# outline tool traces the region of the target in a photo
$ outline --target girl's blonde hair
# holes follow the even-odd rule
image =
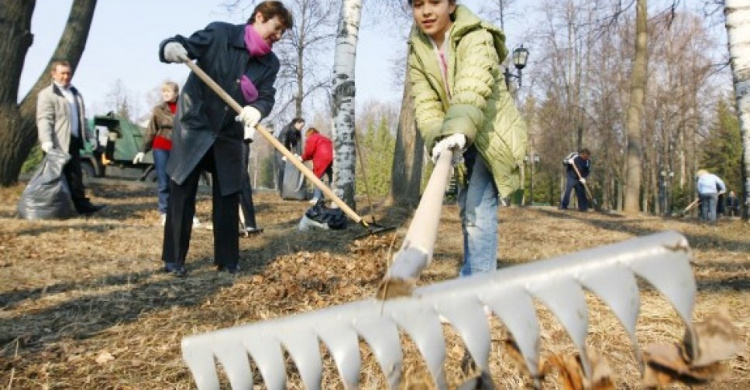
[[[173,90],[175,94],[179,94],[179,85],[175,82],[171,81],[167,81],[163,83],[161,87],[162,90],[169,89]]]

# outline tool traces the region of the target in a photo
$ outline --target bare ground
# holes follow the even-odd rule
[[[57,221],[31,222],[15,218],[15,206],[23,186],[0,190],[0,387],[8,389],[185,389],[195,387],[180,355],[180,342],[183,336],[326,307],[372,296],[384,272],[392,245],[397,249],[404,232],[406,213],[394,208],[378,214],[385,224],[402,226],[394,233],[355,239],[363,230],[355,226],[343,232],[296,232],[295,226],[308,204],[281,201],[273,194],[256,195],[258,223],[266,229],[264,234],[241,239],[242,274],[237,278],[215,272],[212,266],[212,231],[196,228],[188,258],[189,276],[179,280],[160,272],[161,231],[152,188],[99,183],[88,185],[93,200],[110,206],[94,217]],[[727,364],[728,373],[708,389],[750,389],[750,327],[750,236],[745,222],[724,220],[717,226],[700,225],[694,219],[629,218],[593,213],[562,212],[549,208],[505,208],[501,210],[499,267],[507,267],[670,229],[686,234],[695,253],[694,271],[700,289],[694,318],[700,319],[722,307],[726,308],[743,338],[744,350]],[[590,319],[589,343],[606,356],[616,375],[617,388],[641,388],[639,370],[624,330],[610,310],[595,297],[589,297]],[[681,339],[684,328],[669,303],[653,290],[644,289],[637,336],[641,346],[658,342],[672,342]],[[445,205],[434,261],[421,279],[428,284],[456,277],[461,255],[460,225],[456,205]],[[501,323],[493,319],[492,375],[500,388],[521,388],[525,381],[500,345],[506,333]],[[541,306],[542,353],[573,353],[573,347],[561,325]],[[406,354],[404,388],[430,388],[429,378],[413,343],[404,338]],[[449,326],[445,326],[448,350],[446,369],[450,383],[460,383],[464,377],[459,368],[464,346]],[[384,388],[383,377],[368,347],[363,344],[362,389]],[[327,357],[323,388],[342,388],[331,362]],[[198,217],[206,222],[210,215],[210,196],[199,196]],[[303,388],[292,368],[290,388]],[[560,388],[554,376],[544,381],[545,388]]]

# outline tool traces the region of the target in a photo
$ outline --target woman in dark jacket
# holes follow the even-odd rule
[[[305,120],[298,117],[292,120],[288,125],[284,127],[278,135],[279,141],[289,150],[293,153],[298,155],[301,154],[301,130],[305,124]],[[277,151],[276,154],[277,185],[279,192],[280,197],[283,191],[283,186],[286,158],[281,153]]]
[[[271,47],[293,23],[291,14],[280,1],[265,1],[257,5],[246,25],[235,25],[219,22],[212,23],[188,38],[178,35],[161,43],[159,53],[162,62],[182,62],[195,59],[198,66],[235,100],[245,105],[239,116],[193,72],[189,75],[179,101],[172,141],[172,151],[167,167],[171,183],[162,257],[166,271],[182,277],[186,272],[184,265],[189,246],[191,230],[190,222],[195,213],[196,192],[201,168],[213,173],[214,261],[220,271],[234,273],[239,270],[239,218],[238,213],[243,165],[243,139],[250,142],[254,134],[254,128],[261,118],[269,114],[275,102],[274,84],[280,65]]]

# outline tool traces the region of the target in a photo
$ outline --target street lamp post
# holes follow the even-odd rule
[[[518,79],[518,87],[520,88],[522,85],[522,69],[526,66],[528,58],[529,53],[528,49],[524,48],[522,44],[512,52],[512,56],[513,64],[517,71],[517,75],[510,72],[509,67],[505,67],[504,76],[506,84],[507,89],[510,90],[510,82],[512,78]]]
[[[665,216],[669,216],[671,212],[670,207],[671,209],[672,204],[671,197],[671,181],[675,175],[673,171],[662,170],[660,173],[662,188],[660,196],[661,200],[662,210]]]
[[[533,206],[534,198],[533,194],[534,190],[534,180],[533,176],[534,172],[534,165],[539,163],[540,159],[539,155],[532,152],[530,160],[528,155],[524,157],[524,161],[528,161],[530,165],[530,180],[529,184],[530,196],[530,205]]]

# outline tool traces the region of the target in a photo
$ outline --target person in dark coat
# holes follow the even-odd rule
[[[264,229],[257,226],[252,195],[252,187],[250,183],[250,178],[248,170],[250,151],[250,144],[246,143],[243,146],[243,156],[244,168],[242,174],[242,179],[240,197],[240,208],[241,216],[244,217],[244,223],[242,227],[242,233],[246,235],[257,234],[262,233]]]
[[[728,217],[736,216],[740,216],[740,204],[739,199],[736,195],[734,191],[729,191],[729,192],[726,198],[726,209]]]
[[[286,148],[293,153],[298,155],[301,154],[302,145],[301,142],[302,139],[301,130],[305,125],[305,120],[301,118],[295,118],[289,125],[285,127],[280,140],[285,147]]]
[[[563,162],[566,167],[566,187],[561,202],[560,207],[561,211],[569,208],[571,190],[575,190],[578,202],[578,209],[583,212],[587,211],[589,206],[584,186],[586,182],[586,177],[589,177],[591,164],[590,157],[590,151],[584,147],[577,153],[572,153],[567,156]],[[576,174],[575,166],[579,172]]]
[[[311,126],[306,132],[306,139],[304,152],[300,158],[303,162],[311,159],[313,163],[313,173],[328,185],[331,183],[333,173],[332,169],[333,153],[333,146],[331,140],[318,132],[319,131]],[[322,192],[319,188],[315,187],[313,197],[310,201],[311,204],[315,204],[324,198]],[[328,180],[322,180],[325,175]]]
[[[258,121],[270,113],[275,102],[274,83],[281,64],[270,48],[293,23],[291,14],[280,1],[263,1],[256,6],[246,24],[242,25],[215,22],[187,37],[178,35],[161,42],[159,49],[160,61],[168,63],[177,63],[192,60],[235,100],[245,105],[239,116],[195,74],[191,72],[179,99],[172,140],[172,151],[167,166],[171,182],[162,256],[165,266],[164,270],[179,276],[185,275],[184,261],[188,252],[200,170],[205,169],[212,173],[213,184],[214,260],[218,270],[233,273],[239,271],[239,194],[241,189],[243,166],[243,139],[251,142]]]
[[[301,140],[301,130],[305,124],[305,119],[297,117],[292,120],[288,125],[283,128],[278,137],[279,141],[289,150],[296,155],[300,155],[302,147]],[[283,190],[283,183],[286,159],[280,152],[276,151],[277,177],[277,181],[280,197]]]

